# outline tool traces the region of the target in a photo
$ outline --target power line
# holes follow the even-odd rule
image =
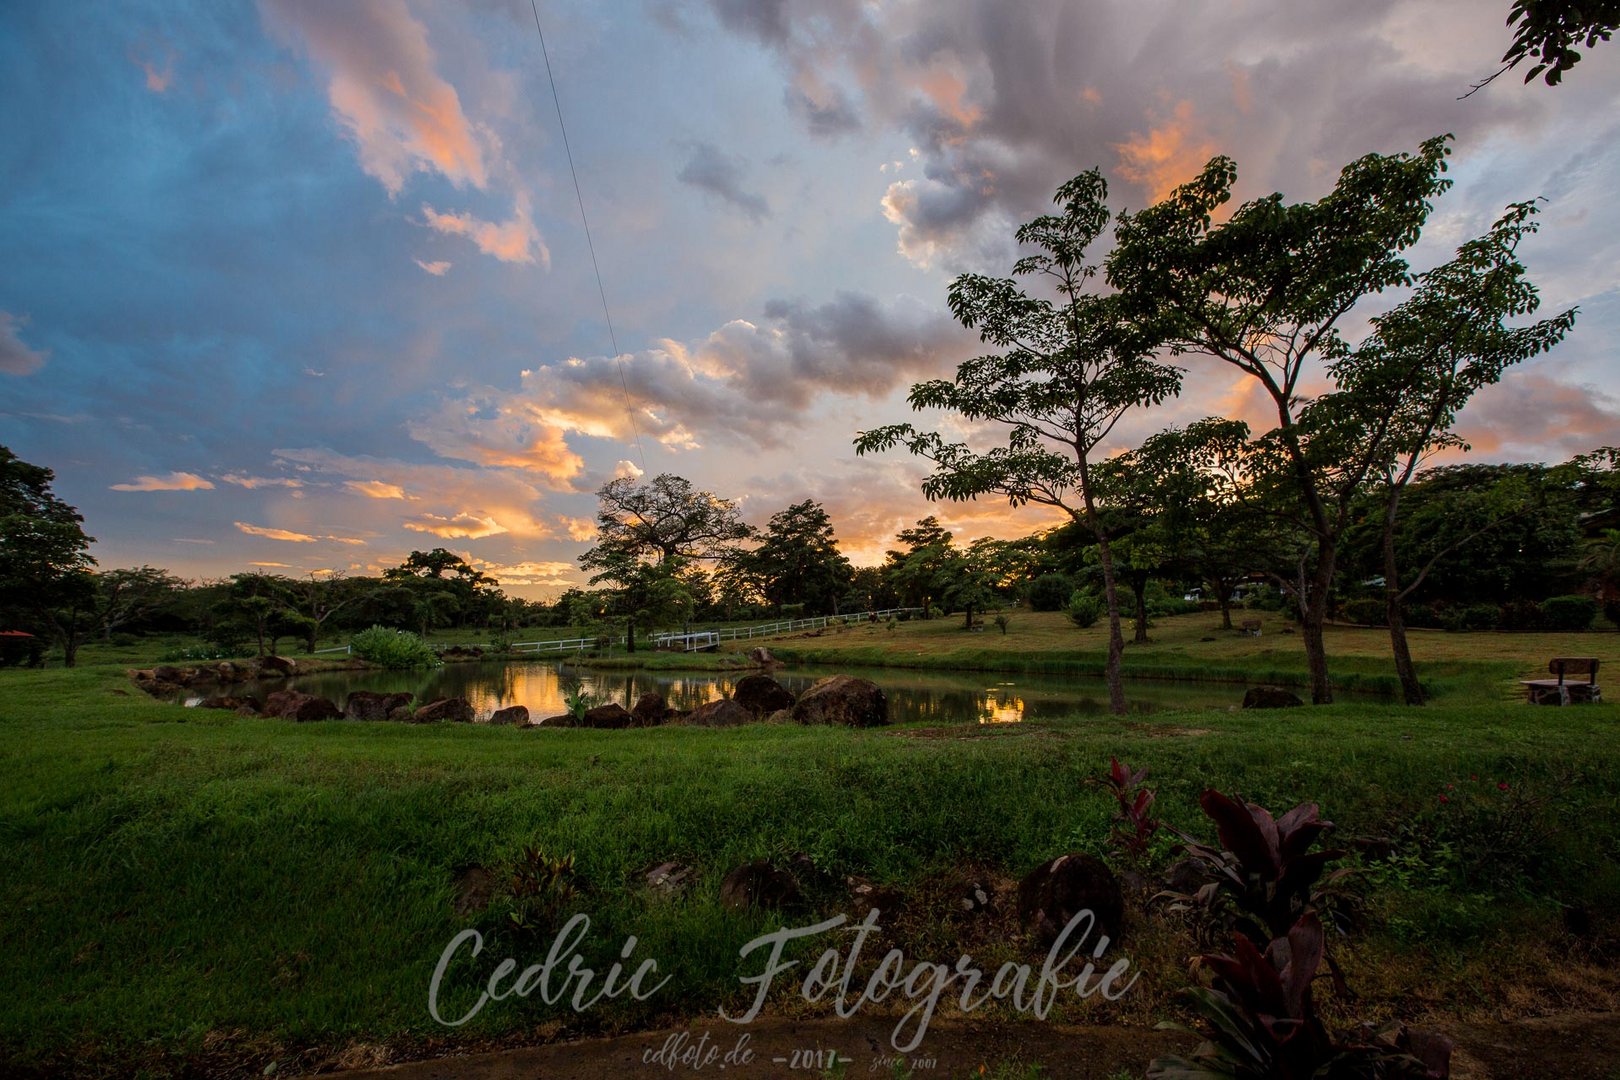
[[[631,425],[638,457],[644,474],[646,470],[645,457],[628,389],[623,360],[618,346],[584,204],[579,181],[567,134],[556,86],[545,43],[536,0],[530,0],[546,70],[573,183],[576,193],[576,198],[593,269],[598,286],[605,320],[619,375],[627,416]]]

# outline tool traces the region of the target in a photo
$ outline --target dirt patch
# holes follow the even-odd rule
[[[461,869],[456,876],[455,888],[454,911],[457,916],[464,918],[486,909],[492,898],[496,883],[494,874],[480,865],[471,865]]]

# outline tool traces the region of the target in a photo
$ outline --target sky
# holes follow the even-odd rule
[[[377,0],[84,4],[7,0],[0,20],[0,444],[56,473],[55,491],[82,511],[102,568],[150,564],[196,580],[242,571],[371,573],[435,545],[457,551],[518,595],[549,596],[586,579],[574,560],[591,542],[597,490],[614,477],[674,473],[739,504],[754,525],[804,498],[823,503],[854,562],[875,563],[898,530],[933,512],[962,538],[1020,536],[1055,519],[993,499],[930,505],[918,491],[927,464],[902,453],[856,457],[855,432],[908,419],[978,440],[949,417],[915,417],[904,400],[911,383],[950,375],[980,344],[951,320],[944,296],[955,274],[1010,272],[1015,226],[1049,209],[1055,188],[1081,170],[1101,167],[1116,209],[1146,206],[1222,153],[1238,162],[1237,197],[1320,198],[1349,161],[1453,132],[1452,179],[1409,259],[1422,270],[1487,228],[1508,202],[1542,196],[1541,231],[1520,249],[1548,313],[1580,306],[1570,338],[1478,395],[1460,419],[1474,461],[1554,460],[1620,441],[1620,43],[1597,47],[1554,89],[1510,73],[1460,101],[1508,46],[1507,0],[1123,0],[765,0],[538,2],[556,98],[528,0]],[[1250,385],[1212,359],[1187,356],[1184,394],[1121,425],[1117,447],[1204,415],[1264,416]],[[1351,314],[1357,332],[1383,298]]]

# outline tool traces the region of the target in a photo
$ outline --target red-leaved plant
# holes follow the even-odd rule
[[[1147,1069],[1148,1080],[1215,1080],[1241,1077],[1256,1080],[1446,1080],[1452,1041],[1439,1035],[1409,1032],[1401,1026],[1375,1035],[1366,1031],[1343,1041],[1333,1039],[1316,1013],[1311,986],[1324,959],[1324,931],[1315,911],[1306,910],[1283,935],[1268,942],[1263,951],[1241,933],[1234,937],[1234,953],[1198,956],[1194,967],[1209,973],[1209,983],[1186,991],[1191,1006],[1207,1026],[1206,1039],[1188,1057],[1170,1056],[1157,1059]],[[1181,1027],[1169,1022],[1160,1027]]]
[[[1139,858],[1146,854],[1152,838],[1160,826],[1159,820],[1150,813],[1155,797],[1155,792],[1141,785],[1147,776],[1147,769],[1133,770],[1111,755],[1109,772],[1103,779],[1118,803],[1111,839],[1128,856]]]

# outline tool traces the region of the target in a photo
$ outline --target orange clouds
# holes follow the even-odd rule
[[[251,490],[266,487],[281,487],[291,489],[297,489],[303,487],[302,482],[294,478],[276,477],[271,478],[250,476],[237,474],[225,474],[219,478],[225,482]]]
[[[538,231],[530,219],[526,205],[520,200],[512,219],[501,224],[482,220],[469,213],[442,213],[423,203],[422,209],[427,225],[438,232],[468,238],[484,253],[504,262],[549,265],[551,256]],[[430,273],[442,274],[443,270],[435,271],[432,266],[440,265],[417,263]]]
[[[403,527],[408,530],[432,534],[444,538],[478,539],[508,533],[508,529],[490,516],[480,516],[467,512],[460,512],[452,516],[425,514],[416,519],[403,522]]]
[[[482,139],[464,113],[458,91],[438,73],[425,28],[403,4],[374,0],[354,0],[341,4],[264,0],[265,20],[283,39],[299,43],[329,73],[328,96],[335,117],[356,145],[362,169],[380,182],[392,197],[399,194],[409,173],[434,170],[456,184],[485,188],[489,176]]]
[[[365,542],[359,539],[329,535],[319,536],[271,527],[258,526],[238,521],[233,524],[238,530],[246,534],[280,541],[298,543],[311,543],[326,541],[349,545],[363,546]]]
[[[346,480],[344,486],[369,498],[388,500],[399,500],[407,498],[404,489],[398,485],[375,480]]]
[[[1121,176],[1142,186],[1153,201],[1161,200],[1177,186],[1194,176],[1217,152],[1214,143],[1195,134],[1193,102],[1184,100],[1178,103],[1169,119],[1158,123],[1145,133],[1135,135],[1112,147],[1119,155]]]
[[[172,472],[160,477],[147,475],[139,476],[130,482],[110,486],[110,490],[126,492],[152,492],[211,490],[216,486],[211,482],[195,474],[184,472]]]
[[[447,403],[437,414],[406,424],[411,436],[445,457],[485,466],[519,469],[542,476],[554,486],[563,487],[584,468],[582,459],[567,446],[562,425],[532,404],[516,398],[497,401],[486,397],[459,403]]]
[[[1585,452],[1602,445],[1620,445],[1620,401],[1596,387],[1571,385],[1532,369],[1510,372],[1499,385],[1483,388],[1459,418],[1458,433],[1478,452],[1521,460],[1547,460],[1549,451],[1565,456]]]

